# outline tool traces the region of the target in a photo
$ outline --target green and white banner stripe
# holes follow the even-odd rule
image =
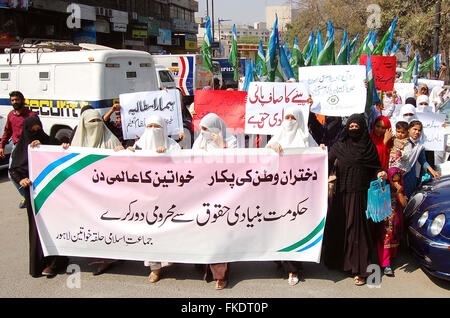
[[[105,158],[109,155],[85,154],[70,154],[48,165],[37,177],[33,182],[34,212],[36,216],[45,202],[52,193],[71,176],[75,174],[93,163]]]

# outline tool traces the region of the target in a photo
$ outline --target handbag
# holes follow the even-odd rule
[[[332,199],[334,196],[336,192],[337,172],[336,174],[337,169],[337,165],[338,159],[336,159],[334,163],[331,171],[328,178],[328,195],[329,199]]]
[[[367,205],[366,214],[367,219],[371,218],[375,223],[379,223],[387,217],[392,214],[391,196],[390,185],[383,181],[381,181],[381,178],[371,182],[368,191]]]

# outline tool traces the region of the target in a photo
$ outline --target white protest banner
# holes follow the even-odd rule
[[[422,113],[417,112],[416,114],[418,118],[422,123],[423,127],[422,133],[424,137],[424,145],[426,150],[435,151],[445,151],[445,130],[442,124],[445,122],[446,116],[445,114],[438,114],[430,112],[426,112]]]
[[[169,135],[175,135],[183,131],[183,127],[181,111],[181,101],[179,91],[176,89],[122,94],[119,96],[121,108],[121,116],[124,139],[134,139],[138,136],[142,135],[145,129],[145,119],[154,114],[159,115],[166,120]]]
[[[303,81],[307,84],[314,103],[311,109],[312,112],[328,116],[349,116],[355,113],[363,113],[365,109],[367,90],[364,83],[366,79],[366,67],[363,65],[337,65],[333,66],[325,66],[299,67],[299,81]]]
[[[429,94],[431,94],[432,89],[435,87],[443,87],[445,83],[444,81],[440,80],[434,80],[426,79],[420,78],[422,79],[418,79],[418,83],[419,87],[421,84],[426,84],[428,88]]]
[[[146,151],[114,151],[101,149],[72,147],[65,151],[59,146],[40,146],[29,150],[30,178],[33,182],[31,194],[35,218],[44,254],[132,260],[166,261],[196,264],[264,260],[290,260],[319,262],[327,209],[327,152],[320,148],[286,149],[284,155],[279,156],[270,149],[221,149],[213,152],[182,150],[173,156]]]
[[[309,97],[308,87],[303,83],[284,83],[262,82],[251,82],[249,87],[246,104],[245,117],[245,133],[248,134],[274,135],[278,130],[284,120],[284,112],[287,108],[294,107],[300,107],[302,110],[304,125],[307,129],[310,105],[308,101]]]
[[[397,94],[401,99],[402,103],[405,104],[408,97],[412,97],[415,98],[414,85],[414,83],[394,83],[394,89],[396,90]]]

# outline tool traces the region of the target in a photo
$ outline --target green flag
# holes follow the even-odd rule
[[[238,56],[237,37],[235,25],[233,27],[233,34],[232,45],[230,53],[228,60],[231,65],[233,66],[234,72],[234,80],[238,82],[239,77],[239,73]]]
[[[294,45],[292,53],[293,57],[291,65],[295,75],[296,80],[298,81],[298,68],[301,67],[305,66],[305,63],[302,52],[300,50],[297,38],[295,38]]]
[[[418,69],[419,75],[425,75],[425,74],[437,71],[440,69],[440,60],[441,56],[439,53],[428,60],[420,64]]]
[[[393,33],[394,33],[397,20],[397,18],[396,17],[380,42],[377,47],[373,50],[372,55],[387,55],[389,54],[385,52],[385,48],[387,48],[386,44],[391,45],[392,45],[392,41]],[[387,51],[388,53],[390,50],[390,46]],[[388,42],[389,38],[390,40],[388,44]]]
[[[363,50],[364,52],[367,46],[367,42],[371,39],[372,34],[372,30],[370,30],[369,34],[368,34],[359,48],[356,54],[354,55],[353,56],[350,63],[353,65],[355,64],[359,64],[359,58],[362,53],[363,55]]]
[[[335,63],[335,53],[334,28],[330,20],[329,19],[328,25],[327,36],[327,40],[323,49],[320,53],[318,57],[318,65],[334,65]]]
[[[336,64],[339,65],[347,65],[348,63],[348,58],[350,47],[349,42],[348,44],[347,33],[345,29],[344,28],[344,32],[343,41],[340,50],[336,59]]]
[[[259,49],[258,48],[258,53],[256,56],[256,65],[258,69],[259,73],[258,76],[261,77],[267,76],[267,69],[265,59],[264,48],[263,50],[262,40],[260,40]]]
[[[212,63],[212,50],[211,46],[212,42],[211,28],[211,24],[209,16],[208,15],[207,20],[205,27],[206,28],[206,32],[204,36],[203,43],[201,51],[203,59],[203,66],[207,69],[213,72]]]
[[[371,61],[371,57],[369,54],[367,59],[366,74],[366,78],[368,86],[367,89],[367,96],[365,110],[365,114],[364,112],[367,121],[368,123],[372,112],[373,99],[374,93],[375,84],[374,80],[372,66]]]
[[[412,77],[416,62],[416,58],[414,58],[409,64],[405,72],[403,73],[402,80],[405,83],[411,83],[412,81]]]
[[[356,46],[359,36],[359,35],[358,33],[352,41],[351,41],[349,50],[351,51],[348,53],[352,54],[355,53]]]
[[[278,18],[276,14],[276,19],[273,27],[266,53],[265,59],[268,76],[266,81],[271,82],[273,82],[275,78],[275,72],[277,68],[278,59],[277,58],[278,37]]]
[[[318,62],[318,58],[320,53],[322,49],[322,40],[320,30],[317,31],[317,36],[314,43],[313,49],[311,54],[310,59],[308,66],[315,66],[319,65]]]
[[[365,49],[364,49],[362,54],[368,54],[366,55],[372,54],[375,48],[375,46],[378,30],[375,30],[373,34],[372,35],[371,39],[368,41],[367,41]]]
[[[314,45],[314,30],[312,30],[311,34],[303,50],[303,56],[305,60],[306,60],[309,55],[311,50]]]

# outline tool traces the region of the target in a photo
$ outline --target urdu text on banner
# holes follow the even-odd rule
[[[119,97],[121,108],[121,115],[122,127],[124,139],[134,139],[138,136],[142,135],[145,129],[145,119],[152,115],[158,115],[165,119],[169,135],[178,135],[183,129],[181,110],[181,103],[180,94],[177,89],[143,92],[121,94]]]
[[[309,112],[309,93],[307,85],[303,83],[283,83],[261,82],[251,82],[249,87],[246,104],[245,115],[245,134],[252,134],[272,135],[276,134],[284,120],[284,113],[287,108],[294,107],[300,107],[302,110],[304,125],[303,127],[307,127]]]
[[[185,150],[171,156],[144,151],[119,151],[73,147],[65,151],[57,146],[40,146],[29,150],[30,166],[30,177],[33,182],[31,193],[36,223],[45,255],[64,255],[78,257],[93,257],[132,260],[144,260],[189,263],[211,263],[263,260],[289,260],[319,262],[327,208],[327,153],[320,148],[286,149],[284,155],[279,156],[269,149],[223,149],[212,152]]]
[[[446,118],[446,114],[439,114],[431,112],[417,112],[416,114],[418,118],[421,122],[423,126],[423,130],[424,146],[426,150],[433,151],[445,151],[445,145],[446,147],[445,138],[445,129],[443,126]]]
[[[317,66],[303,67],[299,68],[299,81],[304,81],[308,85],[311,96],[313,100],[313,105],[310,112],[328,116],[336,116],[340,117],[349,116],[355,113],[363,113],[365,108],[367,92],[364,82],[366,79],[366,67],[361,65],[338,65],[334,66]]]

